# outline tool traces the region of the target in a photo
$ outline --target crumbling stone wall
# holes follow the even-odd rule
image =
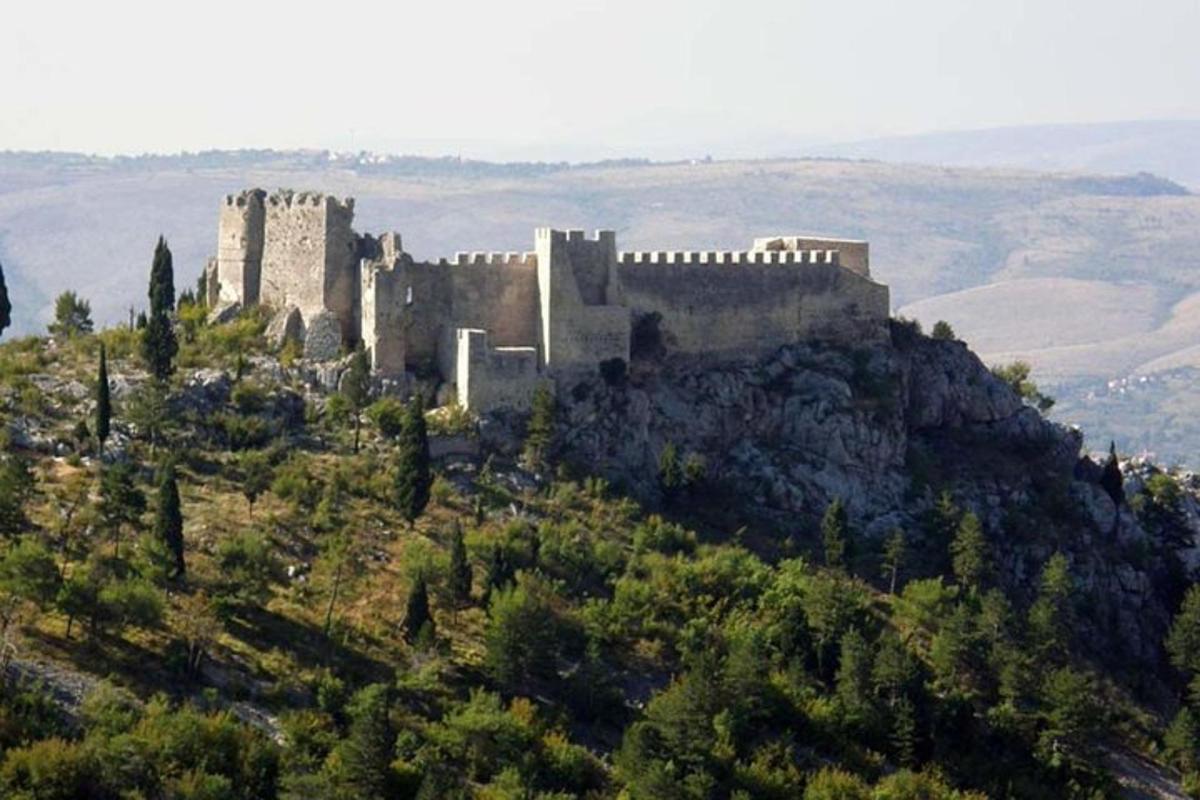
[[[219,286],[218,302],[252,305],[259,301],[260,279],[264,245],[265,193],[258,188],[225,197],[220,209],[218,224],[217,279]]]
[[[357,239],[352,229],[353,199],[342,200],[319,193],[281,190],[267,197],[265,203],[265,233],[262,259],[260,301],[277,308],[298,307],[305,319],[324,310],[331,311],[338,319],[347,342],[357,340],[359,332],[359,280],[357,270]]]
[[[403,251],[399,235],[359,236],[352,230],[353,204],[320,193],[252,190],[227,198],[221,212],[219,250],[215,270],[222,300],[264,303],[302,315],[305,325],[321,334],[306,351],[337,354],[361,338],[377,370],[395,375],[410,369],[436,371],[444,381],[456,383],[462,401],[475,410],[526,405],[539,380],[565,381],[596,372],[605,361],[629,359],[634,320],[654,319],[660,353],[714,360],[757,358],[790,343],[816,338],[855,344],[881,340],[887,335],[888,289],[870,279],[867,242],[802,236],[757,238],[751,250],[739,252],[617,252],[615,232],[537,229],[532,253],[458,253],[453,259],[419,263]]]

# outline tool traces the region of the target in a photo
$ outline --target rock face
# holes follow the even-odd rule
[[[324,311],[312,316],[307,322],[304,340],[304,357],[309,360],[318,361],[330,361],[338,359],[341,354],[342,335],[339,322],[336,316],[330,312]]]
[[[1200,564],[1200,485],[1183,505],[1196,511],[1179,513],[1174,550],[1149,545],[1160,539],[1143,516],[1128,510],[1140,484],[1127,487],[1131,499],[1119,510],[1099,484],[1099,467],[1080,455],[1081,434],[1046,420],[996,377],[962,343],[935,341],[893,324],[892,342],[855,351],[816,345],[792,345],[755,364],[632,363],[626,377],[609,382],[597,377],[560,389],[561,454],[652,502],[660,501],[659,460],[669,442],[681,458],[703,464],[706,477],[695,501],[717,492],[762,521],[764,529],[813,534],[820,515],[835,496],[845,503],[867,550],[895,526],[906,530],[918,552],[945,552],[945,546],[922,541],[928,515],[943,490],[980,517],[989,536],[999,580],[1031,596],[1043,563],[1059,548],[1069,557],[1082,596],[1090,599],[1083,632],[1100,654],[1109,651],[1160,664],[1160,643],[1175,603],[1167,578],[1178,563]],[[498,418],[487,421],[482,430],[511,428]],[[1144,555],[1130,558],[1131,547]]]

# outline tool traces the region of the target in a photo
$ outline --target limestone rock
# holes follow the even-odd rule
[[[342,342],[341,329],[337,317],[328,311],[323,311],[314,315],[307,321],[304,339],[304,358],[315,361],[332,361],[341,357]]]
[[[230,322],[236,318],[242,309],[241,304],[237,302],[226,302],[218,305],[210,310],[207,321],[209,325],[222,324]]]
[[[293,305],[276,313],[266,328],[266,338],[273,347],[281,347],[288,342],[303,343],[305,335],[303,318],[299,309]]]

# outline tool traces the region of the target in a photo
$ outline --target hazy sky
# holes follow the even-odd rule
[[[591,158],[615,156],[769,155],[814,141],[1013,124],[1200,117],[1200,0],[739,0],[573,2],[568,0],[266,2],[255,0],[65,2],[9,0],[0,23],[0,149],[48,149],[132,153],[246,147],[364,149],[506,158]]]

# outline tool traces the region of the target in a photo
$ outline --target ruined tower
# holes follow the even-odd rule
[[[219,284],[219,302],[236,302],[251,306],[259,301],[261,270],[264,246],[264,192],[258,188],[226,196],[220,209],[216,277]]]

